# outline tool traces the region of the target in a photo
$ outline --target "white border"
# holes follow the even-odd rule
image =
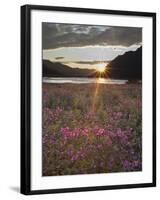
[[[139,17],[116,15],[77,13],[54,11],[48,11],[32,10],[31,13],[31,190],[39,190],[63,188],[83,187],[92,186],[101,186],[129,184],[148,183],[152,183],[152,75],[152,25],[152,17]],[[142,125],[143,129],[142,134],[143,156],[143,163],[142,161],[143,168],[142,172],[135,172],[102,174],[84,175],[59,176],[47,177],[42,177],[42,149],[41,136],[42,132],[41,127],[42,123],[42,96],[42,76],[42,51],[41,53],[42,46],[42,36],[41,23],[43,22],[50,22],[80,24],[108,25],[113,26],[122,26],[143,27],[143,80],[142,78],[143,85],[142,93],[143,99],[142,104],[143,108],[142,115],[143,120]]]

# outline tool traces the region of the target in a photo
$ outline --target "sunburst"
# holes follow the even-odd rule
[[[98,63],[96,67],[96,70],[100,73],[106,72],[105,71],[106,67],[106,63]]]

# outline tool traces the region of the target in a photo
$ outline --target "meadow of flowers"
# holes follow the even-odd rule
[[[142,109],[141,84],[110,85],[100,84],[99,85],[93,84],[43,84],[43,129],[42,133],[43,165],[43,176],[81,174],[123,172],[139,171],[142,170]]]

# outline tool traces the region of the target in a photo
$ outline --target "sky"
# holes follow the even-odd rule
[[[121,55],[130,50],[135,50],[142,45],[142,28],[131,27],[127,27],[96,25],[67,24],[57,23],[48,23],[44,22],[42,25],[42,41],[43,55],[43,59],[47,59],[54,62],[60,62],[65,63],[72,67],[89,68],[94,68],[96,62],[103,62],[107,63],[112,60],[119,55]]]

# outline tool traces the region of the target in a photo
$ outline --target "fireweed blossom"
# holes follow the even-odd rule
[[[81,84],[77,86],[70,84],[58,88],[54,84],[48,88],[47,84],[43,90],[43,111],[42,115],[43,121],[42,127],[43,171],[43,175],[47,176],[52,175],[84,174],[97,173],[125,172],[140,171],[142,170],[142,145],[141,122],[141,109],[142,105],[141,96],[141,85],[131,85],[127,84],[122,86],[109,86],[101,85],[99,96],[104,98],[96,98],[95,111],[91,113],[92,98],[95,91],[94,85],[87,85],[83,88]]]

